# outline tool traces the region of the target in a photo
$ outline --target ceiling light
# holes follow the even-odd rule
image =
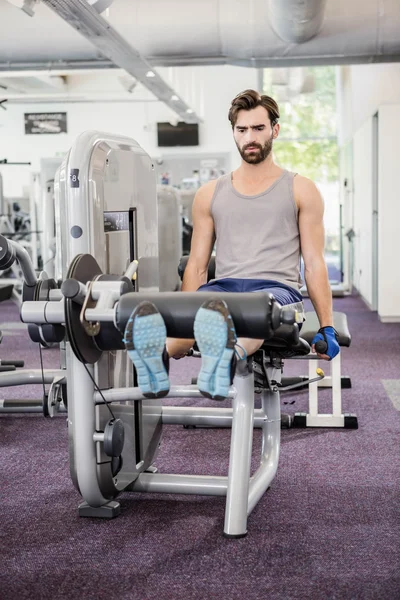
[[[150,78],[154,78],[155,77],[155,73],[153,71],[149,71],[146,73],[146,77]]]
[[[178,101],[179,99],[177,95],[172,95],[170,99],[172,100],[170,101]]]
[[[186,113],[191,114],[194,112],[193,110],[189,108],[189,109],[186,110]]]

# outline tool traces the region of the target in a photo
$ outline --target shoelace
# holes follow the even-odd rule
[[[241,345],[237,343],[235,345],[235,353],[238,359],[241,360],[246,360],[247,358],[247,353],[244,347]],[[240,355],[238,349],[236,348],[240,348],[243,352],[243,356]]]

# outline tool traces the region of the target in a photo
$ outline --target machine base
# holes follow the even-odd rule
[[[102,506],[98,507],[92,507],[85,502],[83,502],[78,506],[79,517],[99,518],[110,519],[117,517],[121,512],[119,503],[115,501],[111,501],[106,504]]]
[[[246,537],[248,532],[246,531],[245,533],[239,534],[228,534],[224,532],[223,535],[225,538],[230,539],[239,539],[245,537]]]

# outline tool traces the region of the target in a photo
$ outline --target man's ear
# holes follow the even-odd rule
[[[280,127],[279,123],[273,126],[273,138],[276,139],[278,137],[280,129]]]

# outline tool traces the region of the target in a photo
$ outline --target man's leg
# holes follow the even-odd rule
[[[264,340],[260,339],[242,338],[236,339],[233,322],[226,304],[221,300],[213,300],[206,301],[199,310],[195,322],[195,333],[196,341],[202,356],[202,365],[198,380],[199,388],[203,395],[216,399],[222,399],[227,396],[235,373],[236,365],[244,364],[245,360],[256,352],[263,345]],[[245,280],[242,284],[240,290],[233,289],[228,291],[250,292],[263,291],[273,294],[281,305],[290,304],[301,300],[301,296],[297,291],[276,285],[261,287],[258,281],[252,280]],[[232,342],[231,335],[232,329],[234,333],[234,342]],[[261,281],[261,286],[267,282]],[[214,313],[220,313],[217,317]]]
[[[135,366],[138,380],[138,385],[145,397],[150,398],[159,398],[167,395],[170,388],[169,375],[169,359],[166,349],[166,329],[164,321],[154,304],[148,301],[142,301],[132,313],[127,323],[124,334],[124,341],[129,357]]]
[[[264,340],[255,339],[249,338],[238,338],[235,347],[237,356],[242,359],[244,359],[249,356],[253,355],[263,344]]]
[[[194,344],[195,340],[193,339],[175,338],[167,338],[167,342],[166,344],[169,357],[179,359],[177,358],[182,358],[187,355],[192,348]]]
[[[182,358],[188,354],[193,347],[196,339],[168,338],[167,341],[167,349],[169,357],[173,358],[178,359]],[[196,291],[205,291],[209,292],[211,297],[214,294],[219,292],[230,291],[225,289],[225,288],[222,282],[221,285],[218,281],[214,281],[203,285]]]

